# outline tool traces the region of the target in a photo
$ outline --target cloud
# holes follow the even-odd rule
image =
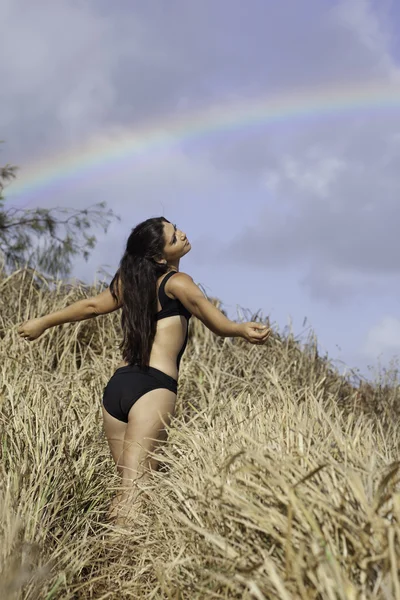
[[[251,12],[238,0],[217,3],[207,0],[201,3],[170,2],[167,12],[161,4],[152,2],[137,4],[134,11],[126,1],[112,6],[92,0],[83,4],[62,0],[56,4],[41,0],[33,4],[27,0],[5,0],[3,11],[2,59],[0,70],[1,81],[6,82],[3,91],[1,124],[4,138],[23,137],[25,149],[30,150],[38,139],[46,148],[78,142],[97,130],[113,125],[128,124],[182,110],[182,98],[189,111],[223,99],[227,101],[331,82],[335,80],[353,82],[358,78],[386,75],[394,67],[390,60],[388,36],[365,0],[349,0],[330,9],[318,0],[308,0],[306,5],[285,0],[278,3],[253,0]],[[252,156],[257,164],[263,149],[256,142],[253,151],[247,146],[246,158]],[[245,166],[252,168],[249,158]]]
[[[168,78],[168,62],[173,56],[168,57],[148,39],[149,28],[136,17],[134,11],[105,13],[101,11],[97,2],[76,3],[69,0],[61,0],[55,4],[44,0],[32,3],[27,0],[7,0],[3,8],[2,59],[0,66],[0,80],[5,84],[2,90],[2,112],[0,119],[3,139],[7,139],[12,148],[20,144],[19,155],[31,157],[33,150],[40,148],[40,155],[48,154],[49,150],[76,144],[90,136],[111,126],[149,114],[159,103],[156,99],[165,98],[165,82]]]
[[[388,353],[392,355],[399,354],[400,352],[400,319],[388,315],[384,317],[368,331],[362,352],[366,357],[373,358],[383,353]]]
[[[299,281],[308,288],[314,298],[331,302],[344,301],[353,295],[367,292],[371,285],[378,291],[383,275],[392,278],[399,274],[400,241],[397,224],[400,218],[399,136],[400,129],[387,110],[380,113],[361,113],[295,127],[293,133],[285,131],[284,140],[279,140],[277,153],[272,153],[273,139],[269,139],[268,150],[262,175],[265,192],[265,206],[253,226],[242,230],[224,249],[223,254],[245,265],[250,259],[259,265],[279,268],[298,265]],[[336,27],[339,41],[341,28],[349,34],[346,50],[351,64],[356,54],[366,62],[363,75],[385,83],[388,90],[398,91],[399,70],[389,51],[391,40],[384,21],[373,12],[371,2],[352,0],[341,3],[330,12],[332,27]],[[336,54],[336,62],[341,58],[342,48]],[[361,74],[358,67],[354,72],[356,78]],[[331,66],[328,61],[325,69],[329,71]]]
[[[399,75],[397,66],[389,51],[395,30],[390,26],[390,20],[389,15],[384,13],[384,7],[381,6],[381,10],[378,15],[375,11],[376,7],[370,0],[349,0],[340,2],[332,9],[331,14],[336,18],[338,23],[341,24],[353,34],[360,43],[362,48],[370,53],[371,62],[370,67],[372,66],[374,70],[374,74],[385,73],[397,80]]]

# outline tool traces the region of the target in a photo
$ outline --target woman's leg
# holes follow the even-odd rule
[[[104,429],[110,449],[114,461],[118,471],[122,476],[123,472],[123,468],[122,463],[124,447],[124,440],[127,427],[127,423],[116,418],[109,414],[102,405],[103,423]]]
[[[117,468],[118,473],[122,476],[123,474],[123,464],[124,440],[127,427],[127,423],[116,418],[110,415],[102,405],[103,423],[104,429],[112,456]],[[121,492],[112,499],[107,515],[107,520],[113,520],[117,517],[118,511],[118,506],[121,500]]]
[[[124,442],[122,482],[122,503],[128,507],[132,505],[136,497],[138,489],[137,485],[138,481],[142,482],[149,477],[149,469],[157,470],[158,464],[157,459],[150,457],[147,452],[154,452],[161,441],[166,440],[166,431],[165,426],[169,425],[171,417],[174,413],[177,394],[165,388],[149,391],[139,398],[131,408],[128,415],[128,422],[125,434]]]

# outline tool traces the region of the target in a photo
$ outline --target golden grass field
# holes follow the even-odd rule
[[[15,330],[22,321],[60,309],[81,298],[94,295],[100,288],[59,284],[51,292],[44,278],[22,269],[8,276],[0,275],[0,346],[1,364],[0,399],[1,468],[0,489],[0,600],[39,599],[270,599],[400,599],[399,547],[400,543],[399,432],[400,395],[397,380],[361,386],[341,377],[326,357],[318,357],[314,337],[300,343],[292,334],[275,331],[264,346],[251,345],[241,338],[218,338],[193,317],[189,344],[181,364],[177,411],[169,431],[169,440],[160,453],[162,466],[147,485],[144,508],[135,525],[118,529],[105,524],[105,514],[119,481],[102,429],[101,400],[104,387],[119,362],[120,312],[50,329],[40,339],[30,343],[20,338]]]

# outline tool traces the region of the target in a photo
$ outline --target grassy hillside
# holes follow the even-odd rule
[[[241,339],[219,339],[195,319],[191,320],[191,338],[181,366],[177,412],[162,452],[162,468],[147,486],[145,505],[135,527],[113,531],[103,520],[118,480],[102,430],[100,406],[103,388],[119,362],[120,317],[118,313],[51,329],[32,344],[19,338],[16,331],[19,322],[57,309],[96,292],[92,289],[59,285],[50,292],[44,279],[21,270],[8,277],[0,274],[0,433],[1,437],[0,518],[0,599],[189,599],[324,599],[400,598],[399,550],[400,546],[399,432],[400,392],[396,380],[365,385],[341,378],[325,357],[319,357],[312,337],[301,344],[291,334],[274,334],[265,346],[251,345]]]

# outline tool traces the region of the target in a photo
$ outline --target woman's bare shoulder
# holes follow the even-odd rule
[[[184,287],[188,283],[193,280],[191,276],[184,272],[180,271],[176,272],[167,280],[164,288],[166,293],[176,299],[176,295],[175,295],[173,290],[175,289]]]
[[[174,277],[172,277],[168,280],[171,281],[174,279],[177,280],[177,279],[181,279],[182,281],[189,280],[193,281],[193,279],[189,274],[185,272],[179,271],[174,274]]]
[[[166,290],[175,298],[180,300],[188,308],[185,303],[195,301],[199,296],[204,297],[205,295],[189,274],[184,272],[178,272],[172,277],[170,277],[166,285]]]

